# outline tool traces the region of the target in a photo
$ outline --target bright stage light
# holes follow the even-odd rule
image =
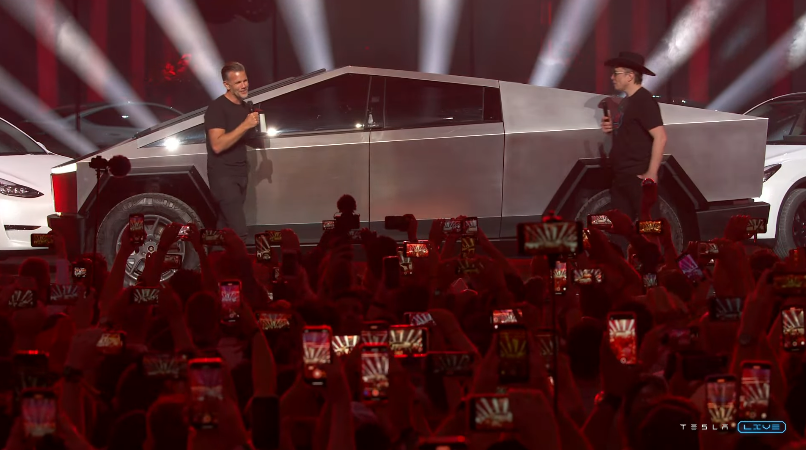
[[[98,150],[91,142],[71,128],[63,119],[54,113],[38,98],[0,66],[0,100],[22,116],[42,129],[80,155],[86,155]]]
[[[577,54],[586,37],[594,29],[594,23],[610,0],[565,0],[561,5],[556,18],[546,39],[533,71],[530,83],[538,86],[555,87],[559,85]]]
[[[420,0],[420,37],[419,68],[421,72],[430,73],[445,74],[449,72],[456,35],[464,0]]]
[[[178,50],[182,53],[191,55],[190,67],[212,99],[221,95],[224,90],[221,79],[220,70],[224,62],[217,49],[196,6],[188,0],[144,0],[145,5]]]
[[[776,41],[771,48],[712,102],[707,108],[723,111],[735,111],[748,101],[780,79],[788,72],[796,69],[806,62],[806,14],[804,14],[789,31]]]
[[[53,15],[43,8],[37,8],[37,1],[25,0],[4,0],[2,4],[32,35],[39,36],[37,30],[41,28],[43,35],[42,44],[46,45],[90,87],[109,101],[119,104],[116,108],[123,114],[131,116],[137,127],[148,128],[158,123],[157,118],[145,107],[139,104],[129,102],[141,102],[136,94],[104,56],[73,17],[65,11],[60,2],[53,2]]]
[[[289,30],[295,51],[304,72],[308,73],[322,68],[329,70],[335,68],[329,38],[329,33],[323,0],[277,0],[277,5]]]
[[[645,78],[644,85],[649,91],[654,91],[665,83],[679,67],[687,62],[698,48],[709,36],[711,31],[727,13],[729,9],[737,4],[737,0],[693,0],[678,17],[671,30],[666,34],[659,47],[653,52],[648,60],[647,66],[658,76]]]

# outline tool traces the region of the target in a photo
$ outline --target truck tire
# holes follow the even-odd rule
[[[787,196],[781,206],[777,222],[775,252],[780,258],[784,258],[788,256],[790,250],[800,246],[806,246],[806,189],[794,189]]]
[[[198,214],[186,203],[172,196],[159,193],[144,193],[127,198],[119,203],[109,211],[100,224],[98,234],[98,251],[104,255],[110,264],[114,261],[116,253],[120,247],[121,236],[127,226],[131,214],[144,214],[147,236],[145,244],[140,250],[129,257],[126,269],[125,285],[135,284],[144,267],[146,255],[156,250],[163,228],[170,223],[194,223],[202,229],[203,225]],[[179,241],[170,249],[169,254],[178,254],[182,259],[182,267],[186,269],[196,269],[199,265],[198,256],[189,242]],[[168,280],[177,270],[168,270],[161,275],[162,281]]]
[[[675,246],[678,252],[684,251],[686,243],[683,228],[679,217],[672,205],[659,195],[658,198],[660,212],[661,216],[668,221],[672,229],[671,235]],[[591,214],[599,214],[609,210],[610,200],[610,195],[609,190],[604,190],[594,195],[590,198],[582,205],[577,213],[575,220],[587,224],[587,216]]]

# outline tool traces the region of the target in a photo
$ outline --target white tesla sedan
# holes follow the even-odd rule
[[[33,233],[46,233],[50,231],[47,222],[47,216],[54,213],[54,204],[51,189],[50,171],[52,167],[67,162],[68,158],[51,153],[42,145],[10,123],[0,117],[0,224],[4,228],[0,232],[0,252],[31,249],[29,236]]]

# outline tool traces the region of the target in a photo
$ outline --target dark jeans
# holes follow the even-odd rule
[[[642,186],[643,180],[636,175],[632,174],[614,174],[610,190],[611,200],[610,208],[621,211],[633,220],[638,220],[640,213],[642,194]],[[656,202],[651,211],[652,219],[660,219],[660,214],[659,202]]]
[[[248,175],[238,176],[209,174],[209,181],[212,194],[216,202],[218,218],[217,221],[217,229],[230,228],[246,243],[247,229],[244,208],[246,197],[246,191],[248,180]]]

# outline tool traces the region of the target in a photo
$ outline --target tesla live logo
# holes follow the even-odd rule
[[[782,421],[741,421],[736,427],[737,432],[744,434],[780,434],[786,432],[786,423]],[[711,424],[680,424],[682,430],[690,429],[692,431],[731,431],[729,424]]]

